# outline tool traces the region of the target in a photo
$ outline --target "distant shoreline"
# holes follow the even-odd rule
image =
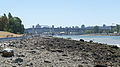
[[[107,34],[102,34],[96,33],[98,34],[83,34],[79,36],[120,36],[120,34],[109,33]]]
[[[75,35],[76,36],[120,36],[120,33],[116,34],[118,33],[113,34],[115,33],[110,33],[106,34],[108,33],[103,34],[102,32],[102,34],[98,33],[96,34],[87,34]],[[64,35],[60,35],[58,36],[62,36]]]

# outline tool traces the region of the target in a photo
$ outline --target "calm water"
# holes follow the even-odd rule
[[[71,38],[75,40],[85,39],[83,40],[87,41],[92,40],[95,42],[97,42],[111,45],[116,45],[120,47],[120,36],[84,36],[70,35],[64,35],[60,36],[56,36],[56,37],[67,38]]]

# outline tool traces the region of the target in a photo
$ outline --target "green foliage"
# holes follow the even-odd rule
[[[12,17],[11,12],[10,14],[9,12],[8,17],[7,19],[6,14],[3,14],[5,15],[1,17],[0,20],[0,31],[8,31],[13,33],[20,34],[24,33],[24,25],[22,23],[21,19],[18,17]]]
[[[13,18],[10,12],[9,11],[8,18],[8,19]]]
[[[120,27],[117,23],[116,28],[117,33],[119,33],[119,31]]]
[[[2,16],[0,19],[0,31],[4,31],[4,27],[5,28],[8,21],[6,16]]]
[[[89,34],[92,33],[92,30],[87,30],[86,29],[85,34]]]
[[[99,27],[97,26],[95,26],[93,30],[94,30],[94,33],[99,33]]]
[[[69,37],[66,39],[70,40],[73,39]]]

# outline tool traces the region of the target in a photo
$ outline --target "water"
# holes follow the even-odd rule
[[[77,40],[84,39],[86,41],[93,40],[95,42],[102,43],[110,45],[118,45],[116,46],[120,47],[120,36],[85,36],[71,35],[63,35],[61,36],[55,36],[55,37],[68,38],[72,38],[73,40]]]

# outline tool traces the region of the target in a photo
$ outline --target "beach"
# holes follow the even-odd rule
[[[67,67],[93,67],[97,65],[108,66],[108,67],[112,65],[113,67],[120,66],[120,49],[114,46],[107,45],[105,44],[90,42],[83,41],[79,41],[67,39],[60,38],[54,37],[45,36],[43,37],[33,37],[25,39],[21,39],[15,40],[4,41],[0,42],[0,44],[6,44],[6,46],[5,47],[1,47],[1,50],[5,48],[10,48],[14,50],[14,56],[12,57],[3,57],[1,52],[0,61],[0,67],[64,67],[62,66]],[[15,44],[11,46],[9,44]]]

